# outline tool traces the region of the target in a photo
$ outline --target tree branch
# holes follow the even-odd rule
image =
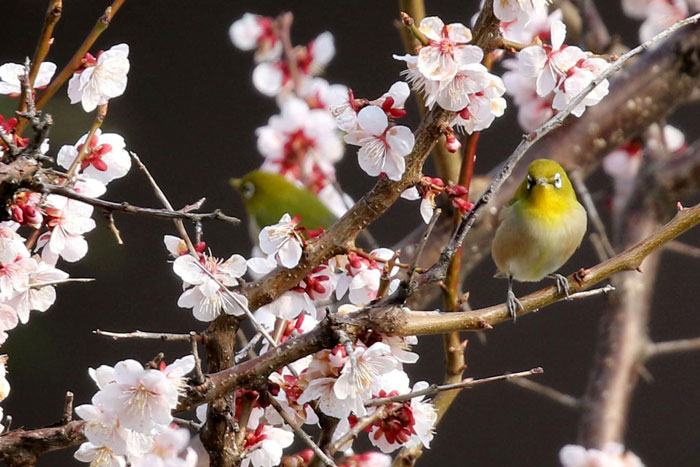
[[[60,195],[73,200],[80,201],[108,212],[120,212],[130,214],[136,214],[172,220],[175,219],[185,219],[194,222],[200,222],[204,220],[217,220],[224,221],[233,225],[239,225],[241,220],[224,214],[218,209],[212,212],[206,213],[195,213],[165,209],[150,208],[134,206],[126,202],[117,203],[87,196],[79,193],[68,187],[57,185],[52,185],[39,182],[32,183],[31,189],[41,193]]]

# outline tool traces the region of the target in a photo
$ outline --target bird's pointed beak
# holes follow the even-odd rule
[[[240,188],[242,181],[240,178],[231,178],[229,181],[232,186],[238,191]]]
[[[547,179],[545,178],[538,178],[537,181],[537,185],[539,185],[543,186],[549,183]]]

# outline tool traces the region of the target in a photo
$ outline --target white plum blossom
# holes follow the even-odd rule
[[[562,80],[557,87],[552,105],[555,110],[562,110],[587,86],[599,75],[604,71],[607,66],[607,62],[600,58],[588,58],[590,59],[581,60],[567,72],[566,78]],[[609,83],[608,80],[604,80],[589,93],[585,97],[572,111],[572,114],[578,117],[582,115],[587,106],[596,105],[604,97],[608,94]]]
[[[616,215],[627,203],[629,197],[633,194],[637,175],[641,166],[644,147],[638,140],[632,140],[603,157],[602,165],[605,172],[613,178],[614,194],[612,201],[612,210]],[[685,135],[675,127],[665,125],[662,133],[651,134],[646,143],[650,150],[663,153],[676,154],[682,151],[685,146]]]
[[[87,242],[84,238],[84,234],[94,229],[96,225],[91,216],[93,212],[93,206],[82,202],[66,198],[59,195],[51,194],[46,197],[45,210],[48,221],[49,232],[44,233],[39,239],[38,246],[43,247],[42,258],[48,264],[55,264],[59,256],[69,262],[75,262],[81,259],[86,255],[88,247]],[[94,197],[93,191],[88,187],[95,184],[79,183],[74,187],[74,191]],[[102,194],[105,188],[102,184]]]
[[[648,2],[645,14],[646,18],[640,27],[639,34],[639,38],[641,42],[645,42],[664,30],[668,28],[676,22],[689,16],[689,6],[686,0],[652,0]]]
[[[304,424],[315,425],[320,421],[317,414],[309,404],[302,404],[298,403],[298,398],[304,389],[302,379],[291,374],[286,366],[280,373],[274,372],[269,377],[270,381],[278,385],[280,389],[278,394],[274,397],[279,402],[285,413],[293,419],[300,425]],[[275,425],[284,425],[284,420],[273,406],[268,406],[265,411],[265,418],[268,423]]]
[[[152,436],[140,433],[122,426],[115,412],[105,410],[100,406],[84,404],[75,408],[76,414],[86,421],[84,433],[89,442],[97,446],[105,446],[113,453],[119,455],[141,455],[151,450],[153,443]]]
[[[546,96],[539,96],[536,91],[536,83],[534,79],[525,77],[517,72],[517,60],[503,60],[503,66],[508,69],[503,75],[503,80],[508,94],[514,101],[518,108],[518,122],[523,130],[530,132],[536,129],[552,117],[554,113],[552,106],[553,96],[550,94]]]
[[[529,22],[531,17],[538,11],[545,10],[550,0],[495,0],[493,4],[493,10],[495,17],[504,22],[519,21],[517,22],[524,25]]]
[[[131,158],[125,148],[125,142],[123,137],[114,133],[103,133],[98,129],[88,145],[85,155],[78,165],[84,176],[94,179],[106,184],[115,179],[125,176],[131,167]],[[85,145],[88,134],[84,134],[73,146],[69,145],[62,146],[57,155],[57,163],[66,169],[70,167]]]
[[[282,44],[277,35],[273,27],[274,19],[250,13],[245,13],[242,17],[233,23],[229,29],[229,35],[232,42],[237,48],[246,51],[255,50],[255,58],[256,62],[275,60],[279,58],[282,52]]]
[[[553,21],[551,27],[551,46],[544,46],[534,45],[525,48],[518,53],[519,69],[522,75],[529,78],[536,78],[536,90],[538,95],[545,96],[555,89],[561,78],[566,76],[567,72],[581,60],[587,58],[586,53],[577,47],[565,45],[566,27],[562,21]]]
[[[0,250],[0,300],[6,301],[14,297],[16,293],[26,291],[29,286],[29,274],[37,268],[36,261],[30,257],[26,248],[17,251],[13,248],[9,248],[5,250]]]
[[[445,85],[440,87],[437,93],[433,94],[426,94],[426,107],[431,108],[437,103],[441,107],[447,110],[458,111],[466,107],[469,103],[470,95],[483,91],[489,85],[490,79],[490,75],[486,67],[476,62],[463,65],[452,79]]]
[[[238,279],[245,274],[247,267],[245,259],[239,255],[233,255],[225,261],[206,254],[202,255],[201,261],[188,254],[178,257],[173,263],[173,270],[183,281],[186,289],[178,299],[178,306],[182,308],[192,308],[194,317],[201,321],[208,322],[213,320],[222,313],[233,315],[241,315],[245,313],[241,306],[221,288],[217,281],[226,287],[232,287],[238,285]],[[235,292],[230,292],[246,307],[248,302],[245,297]],[[201,269],[200,264],[212,275],[215,279]]]
[[[87,67],[76,72],[68,82],[68,95],[72,104],[81,102],[83,108],[86,112],[90,112],[100,105],[105,105],[111,99],[124,93],[127,83],[127,76],[130,66],[128,58],[129,48],[127,44],[118,44],[99,54],[97,60],[92,63],[88,63]]]
[[[86,463],[90,463],[90,467],[127,467],[126,459],[122,456],[116,455],[109,447],[95,445],[90,442],[84,442],[74,454],[75,459]]]
[[[14,308],[4,303],[0,303],[0,345],[5,343],[8,336],[7,331],[14,329],[18,325],[19,321],[18,315]]]
[[[351,303],[355,305],[363,305],[370,302],[376,298],[380,286],[382,273],[384,268],[383,263],[358,256],[354,253],[350,253],[346,264],[342,265],[343,270],[337,278],[336,289],[336,297],[339,301],[347,292]],[[371,251],[370,255],[384,261],[388,261],[395,255],[392,250],[385,248],[380,248]],[[392,279],[387,290],[389,294],[396,290],[398,286],[398,279]],[[389,273],[389,277],[395,276],[398,272],[398,267],[394,267]]]
[[[503,115],[506,107],[506,100],[502,97],[506,89],[503,80],[498,76],[488,73],[488,85],[480,92],[468,95],[468,101],[467,105],[456,113],[451,125],[469,134],[475,131],[480,131],[490,127],[495,118]]]
[[[410,89],[407,83],[400,81],[393,83],[388,91],[378,98],[369,102],[369,104],[379,107],[391,118],[399,118],[405,115],[404,105],[407,99],[410,95]],[[330,109],[331,112],[335,118],[339,129],[347,133],[358,131],[357,115],[363,106],[355,99],[352,90],[348,90],[342,101]]]
[[[170,254],[173,258],[177,258],[180,256],[188,253],[188,249],[186,243],[179,237],[174,236],[170,235],[165,235],[163,239],[166,248]]]
[[[299,180],[309,188],[310,182],[319,172],[326,178],[333,177],[335,172],[334,166],[343,156],[343,146],[336,129],[336,123],[328,111],[310,108],[306,101],[290,96],[281,103],[281,114],[270,117],[267,125],[256,129],[258,149],[265,159],[262,169],[284,175],[293,180]],[[314,192],[319,191],[310,187]]]
[[[405,190],[400,196],[400,197],[411,201],[421,199],[420,207],[419,211],[424,222],[428,224],[432,218],[435,207],[434,194],[432,191],[426,191],[426,196],[422,196],[418,189],[414,186]]]
[[[563,14],[561,10],[557,9],[549,13],[545,5],[541,6],[536,6],[526,23],[523,23],[517,19],[510,22],[501,22],[501,31],[505,39],[521,44],[531,44],[536,37],[542,39],[548,37],[550,33],[551,23],[557,20],[562,22]]]
[[[426,96],[433,96],[440,90],[441,82],[428,79],[421,73],[417,67],[417,62],[418,56],[407,54],[405,55],[393,55],[393,58],[406,63],[407,69],[402,72],[402,75],[406,76],[406,80],[412,86],[413,90]]]
[[[55,286],[50,283],[57,282],[66,280],[69,276],[66,272],[62,271],[43,261],[33,258],[33,264],[29,264],[27,288],[18,291],[6,302],[15,309],[20,321],[24,324],[28,321],[30,312],[32,310],[44,312],[55,302],[56,296]]]
[[[347,100],[348,90],[346,86],[339,84],[330,84],[325,79],[318,77],[314,77],[303,81],[297,93],[298,97],[302,98],[307,104],[310,109],[318,109],[328,111],[333,107],[340,105]],[[291,96],[281,94],[278,97],[282,102],[287,99]]]
[[[609,442],[600,449],[586,449],[585,447],[577,445],[567,445],[562,448],[559,453],[559,459],[563,467],[645,467],[640,458],[630,451],[625,451],[625,447],[618,443]]]
[[[177,405],[178,395],[178,386],[161,371],[152,369],[144,369],[140,363],[134,360],[126,360],[116,364],[114,368],[115,381],[107,385],[93,397],[93,404],[99,405],[106,411],[114,413],[123,427],[135,430],[141,433],[167,425],[172,421],[171,410]]]
[[[401,364],[391,353],[391,349],[385,343],[377,342],[368,348],[360,347],[355,348],[356,365],[354,366],[347,360],[333,388],[334,394],[339,400],[348,401],[354,413],[359,416],[364,416],[367,412],[363,402],[370,398],[373,393],[379,392],[381,376],[400,368]]]
[[[277,224],[265,227],[261,231],[259,235],[259,244],[262,251],[268,255],[274,255],[285,268],[293,268],[298,264],[302,254],[303,248],[303,239],[297,230],[297,226],[299,222],[298,218],[292,219],[288,213],[285,213]]]
[[[21,94],[21,85],[20,76],[25,75],[25,66],[20,64],[11,63],[7,63],[0,66],[0,94],[18,95]],[[56,64],[49,62],[42,62],[39,67],[38,73],[35,80],[34,88],[43,88],[49,84],[56,70]]]
[[[411,401],[400,405],[390,416],[376,422],[372,427],[369,437],[371,443],[385,453],[389,453],[405,445],[421,445],[427,449],[434,436],[434,426],[437,420],[437,411],[431,403],[423,401],[424,396],[412,397]],[[380,392],[379,397],[409,393],[410,389],[400,389],[389,392]],[[412,391],[420,391],[425,389],[430,385],[422,380],[414,385]]]
[[[519,72],[526,78],[536,78],[536,84],[535,89],[538,96],[546,96],[554,90],[553,108],[559,110],[563,109],[589,84],[605,70],[607,64],[603,59],[595,58],[588,58],[587,54],[577,47],[564,44],[566,26],[560,21],[553,21],[551,27],[551,47],[546,45],[542,46],[538,45],[529,46],[518,53]],[[608,80],[602,80],[571,112],[576,116],[581,116],[587,106],[595,105],[608,93]]]
[[[188,446],[190,439],[189,431],[185,428],[178,428],[174,426],[167,426],[155,436],[152,448],[149,452],[142,456],[135,457],[130,455],[130,463],[132,467],[196,467],[198,458],[195,450]],[[180,456],[184,453],[184,457]]]
[[[253,432],[247,434],[245,448],[251,452],[244,458],[241,465],[243,467],[272,467],[280,464],[284,448],[292,444],[294,440],[294,434],[286,429],[262,424]]]
[[[433,16],[422,19],[418,28],[426,37],[429,41],[428,45],[421,48],[418,54],[417,63],[418,70],[428,79],[436,81],[448,81],[455,77],[462,65],[481,61],[483,53],[479,47],[468,44],[472,38],[471,31],[461,23],[454,23],[446,26],[440,18]]]
[[[415,141],[414,135],[408,127],[402,126],[390,126],[386,113],[379,107],[370,105],[359,111],[357,119],[358,127],[356,131],[347,134],[344,139],[349,144],[360,146],[358,153],[359,166],[370,176],[377,176],[384,172],[389,179],[396,181],[400,180],[405,170],[405,157],[412,151]]]
[[[301,81],[305,80],[318,75],[323,71],[335,54],[335,47],[333,35],[329,32],[324,32],[318,36],[304,49],[299,50],[297,54],[297,70]],[[287,63],[283,59],[272,62],[264,62],[257,65],[253,72],[253,83],[257,90],[267,96],[275,96],[284,91],[288,91],[294,83]]]

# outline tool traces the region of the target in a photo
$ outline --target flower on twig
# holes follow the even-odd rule
[[[0,94],[8,94],[11,96],[17,96],[21,94],[21,84],[20,77],[25,74],[25,66],[20,64],[11,63],[7,63],[0,66]],[[40,66],[35,80],[34,87],[40,89],[48,85],[56,70],[56,64],[49,62],[42,62]]]
[[[87,112],[93,111],[97,106],[107,104],[109,100],[124,93],[127,83],[127,76],[130,66],[128,58],[129,48],[127,44],[119,44],[99,54],[96,60],[91,56],[86,57],[86,66],[77,71],[68,82],[68,94],[71,104],[81,102],[83,109]]]

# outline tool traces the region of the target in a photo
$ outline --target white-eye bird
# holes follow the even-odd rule
[[[492,257],[499,270],[498,276],[508,278],[507,308],[515,321],[518,308],[523,309],[522,303],[515,297],[512,288],[513,280],[524,282],[536,282],[548,276],[556,280],[558,291],[563,292],[568,296],[568,281],[565,276],[553,273],[565,264],[579,246],[585,234],[587,225],[587,217],[585,209],[578,201],[572,185],[561,165],[550,159],[538,159],[529,164],[527,175],[521,184],[512,200],[502,208],[499,217],[500,221],[492,245]]]

